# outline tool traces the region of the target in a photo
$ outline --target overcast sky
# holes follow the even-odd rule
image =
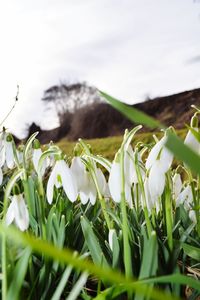
[[[7,121],[6,125],[22,138],[27,124],[34,120],[39,123],[45,128],[53,128],[56,124],[55,116],[49,111],[45,112],[41,102],[43,91],[49,87],[62,81],[85,81],[128,103],[134,103],[142,101],[148,96],[153,97],[163,95],[167,95],[186,90],[200,87],[200,2],[192,0],[39,0],[0,0],[0,78],[1,86],[0,99],[1,103],[0,120],[4,117],[13,103],[17,84],[20,85],[19,101],[14,111]]]

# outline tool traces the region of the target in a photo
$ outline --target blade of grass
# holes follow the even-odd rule
[[[102,96],[117,110],[121,112],[123,114],[129,119],[133,122],[136,123],[145,125],[153,129],[154,128],[164,128],[164,127],[160,122],[153,118],[149,116],[143,112],[124,103],[116,99],[102,91],[99,91],[101,95]]]

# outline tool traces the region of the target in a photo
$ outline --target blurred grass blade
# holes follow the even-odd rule
[[[118,100],[109,95],[102,91],[99,91],[102,97],[104,97],[115,109],[119,111],[124,115],[130,120],[135,123],[145,125],[151,128],[164,128],[164,127],[160,122],[144,113],[143,112]]]
[[[16,264],[14,271],[12,275],[13,279],[9,287],[6,300],[7,299],[8,300],[18,299],[20,291],[24,282],[24,279],[27,271],[29,259],[31,252],[31,250],[28,246],[23,252],[23,254]]]
[[[199,263],[200,261],[200,248],[195,247],[187,244],[185,242],[182,246],[183,249],[185,254],[186,254],[190,257],[198,261]]]
[[[78,256],[74,258],[74,253],[68,249],[60,249],[53,245],[43,240],[34,237],[25,233],[23,233],[11,226],[7,227],[0,223],[0,233],[5,235],[12,240],[12,242],[17,244],[31,247],[34,251],[52,259],[56,260],[67,265],[72,265],[76,269],[84,272],[85,271],[98,277],[110,283],[123,286],[126,288],[126,291],[131,291],[141,293],[141,295],[145,295],[147,285],[146,287],[145,281],[135,281],[134,278],[127,278],[120,272],[115,271],[110,268],[105,267],[103,268],[99,266],[94,264],[86,259],[80,259]],[[176,297],[167,293],[165,293],[156,289],[151,289],[151,298],[158,300],[173,300],[180,299]],[[194,280],[190,279],[191,282],[197,282]],[[200,286],[198,283],[195,285]]]
[[[68,300],[74,300],[78,299],[78,296],[86,283],[87,282],[88,274],[89,273],[86,272],[82,273],[80,277],[74,286],[71,292],[70,291],[70,295],[65,299]]]
[[[64,272],[58,285],[51,299],[52,300],[57,300],[61,299],[61,295],[66,285],[72,270],[72,266],[68,266]]]
[[[194,171],[196,174],[200,175],[200,156],[183,143],[175,134],[169,133],[166,144],[166,146],[176,157],[177,158],[181,160],[186,164],[188,165],[190,169]]]

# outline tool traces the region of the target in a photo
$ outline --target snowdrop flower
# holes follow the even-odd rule
[[[15,165],[14,157],[13,146],[13,139],[11,135],[9,134],[8,134],[5,141],[5,158],[6,164],[9,169],[12,169]]]
[[[14,167],[15,163],[14,159],[13,146],[13,138],[10,134],[6,134],[4,130],[0,137],[0,167],[2,167],[6,164],[9,169],[11,169]]]
[[[121,180],[121,171],[119,157],[119,153],[117,153],[115,158],[112,164],[110,172],[109,177],[108,183],[111,196],[113,200],[117,203],[119,203],[121,200],[122,185]],[[130,206],[131,206],[132,201],[131,190],[131,180],[129,170],[127,171],[126,167],[126,164],[124,170],[125,174],[125,187],[124,185],[125,193],[125,197]],[[128,171],[128,177],[127,175],[126,177],[127,173]],[[127,160],[125,163],[127,164]]]
[[[193,197],[192,190],[190,185],[187,185],[178,196],[176,200],[176,207],[178,207],[182,204],[183,204],[185,209],[188,210],[190,209],[193,201]]]
[[[49,204],[51,204],[53,200],[53,195],[54,185],[58,187],[62,186],[68,198],[71,202],[73,202],[77,199],[78,193],[77,185],[70,169],[64,160],[60,159],[62,160],[57,160],[49,178],[47,185],[47,200]]]
[[[142,207],[144,208],[146,206],[148,210],[148,211],[151,215],[151,212],[153,208],[156,204],[156,198],[153,198],[150,193],[149,188],[149,181],[148,183],[149,179],[147,177],[144,182],[144,196],[142,192],[141,194],[141,199]]]
[[[5,221],[7,225],[9,225],[14,221],[17,227],[22,231],[24,231],[28,229],[29,225],[29,215],[27,207],[25,203],[25,201],[22,194],[17,194],[19,195],[14,195],[12,198],[11,203],[7,211]]]
[[[191,130],[189,130],[185,138],[184,143],[186,145],[191,148],[191,149],[197,153],[200,153],[200,144],[199,142],[194,135]],[[198,133],[199,132],[198,125],[198,119],[196,115],[194,115],[191,120],[190,125],[192,129]]]
[[[173,160],[173,156],[171,152],[165,147],[165,144],[167,140],[167,138],[166,133],[163,138],[158,142],[156,144],[151,150],[145,164],[147,170],[149,170],[153,165],[157,164],[157,168],[161,169],[165,174],[169,169],[171,165]]]
[[[146,162],[146,167],[149,172],[149,189],[151,197],[156,198],[158,199],[162,194],[164,190],[165,184],[165,174],[169,169],[171,165],[173,160],[173,156],[169,150],[165,147],[165,144],[167,139],[167,135],[165,134],[163,138],[152,148]]]
[[[43,152],[42,151],[40,147],[40,144],[38,140],[36,138],[34,141],[33,150],[33,154],[32,159],[35,171],[36,171],[38,174],[40,170],[39,169],[39,161]],[[48,159],[44,159],[43,164],[41,170],[41,175],[43,176],[47,167],[48,167],[47,160]]]
[[[76,180],[79,194],[82,204],[86,204],[89,200],[93,206],[95,204],[97,195],[97,191],[93,180],[91,174],[87,171],[85,166],[80,157],[74,157],[72,160],[71,168],[73,175]],[[96,166],[94,166],[95,168],[94,173],[97,183],[101,195],[105,197],[109,195],[108,190],[108,186],[104,175],[100,168],[96,168]]]
[[[129,145],[128,149],[125,151],[124,160],[124,167],[126,178],[127,183],[130,185],[135,184],[133,183],[138,183],[138,178],[135,163],[136,165],[136,154],[137,156],[137,166],[139,167],[139,171],[143,179],[145,177],[145,173],[143,168],[142,167],[143,163],[139,154],[140,153],[135,153],[130,145]]]
[[[182,188],[182,182],[180,174],[177,173],[173,176],[172,181],[173,191],[173,195],[174,199],[178,199],[177,198],[180,193]]]

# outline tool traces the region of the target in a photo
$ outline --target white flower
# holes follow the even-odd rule
[[[138,177],[135,164],[136,164],[136,154],[137,156],[137,165],[142,178],[144,178],[145,174],[145,173],[142,167],[143,163],[139,154],[138,152],[137,154],[131,149],[133,148],[129,145],[128,149],[125,151],[124,158],[124,167],[127,184],[131,186],[132,184],[137,183],[138,183]]]
[[[173,156],[170,151],[169,152],[165,146],[165,145],[167,138],[166,134],[152,149],[150,152],[146,162],[146,167],[148,171],[149,169],[149,179],[148,184],[149,190],[151,197],[155,200],[156,198],[156,203],[157,208],[159,207],[158,202],[159,197],[161,196],[164,190],[165,186],[165,174],[169,169],[171,165],[173,160]]]
[[[172,179],[173,191],[173,195],[174,199],[178,199],[177,198],[181,191],[182,187],[182,182],[180,174],[176,173],[173,177]]]
[[[108,182],[110,193],[113,200],[117,203],[119,203],[121,200],[122,184],[121,180],[121,176],[120,163],[115,161],[113,161],[111,168],[111,169]],[[127,203],[128,201],[129,206],[132,206],[131,186],[129,180],[126,180],[126,174],[125,177],[125,187],[124,185],[125,192],[125,196]],[[126,170],[125,171],[126,173]]]
[[[94,182],[93,181],[89,172],[87,171],[86,170],[85,166],[80,157],[75,157],[72,159],[72,163],[70,168],[72,172],[75,182],[76,180],[78,192],[80,197],[81,203],[85,205],[88,201],[89,200],[92,205],[94,205],[96,201],[97,194]]]
[[[5,220],[7,225],[9,225],[14,221],[17,227],[22,231],[28,229],[29,223],[29,215],[28,210],[26,205],[22,194],[18,194],[20,195],[14,195],[12,198],[11,203],[7,211]]]
[[[78,194],[77,185],[73,177],[72,173],[70,169],[64,160],[57,160],[50,176],[47,185],[47,200],[49,204],[51,204],[53,200],[53,196],[54,184],[58,187],[63,186],[63,188],[68,198],[71,202],[74,202],[77,198]]]
[[[141,199],[143,209],[146,206],[150,214],[151,214],[151,211],[154,206],[155,206],[155,202],[156,198],[153,198],[150,193],[149,188],[149,181],[148,183],[149,179],[147,177],[144,182],[144,191],[145,195],[144,196],[142,192],[141,195]]]
[[[182,204],[183,204],[185,209],[188,210],[191,208],[191,203],[192,205],[193,199],[192,190],[190,185],[187,185],[178,196],[176,200],[176,207],[178,207]]]
[[[14,155],[12,141],[7,141],[6,139],[5,144],[5,154],[6,164],[9,169],[15,168],[13,167],[15,166]]]
[[[121,182],[120,165],[120,163],[115,161],[112,164],[111,168],[108,182],[110,193],[112,197],[113,200],[118,203],[121,201],[121,189],[122,191]]]
[[[39,161],[41,156],[43,152],[42,152],[41,148],[36,148],[38,149],[33,149],[33,154],[32,159],[35,171],[36,171],[38,174],[40,170],[39,169]],[[43,176],[47,167],[48,167],[47,161],[48,160],[44,159],[41,169],[41,175]]]
[[[186,145],[191,148],[191,149],[197,153],[199,153],[200,151],[200,144],[199,142],[195,137],[191,131],[192,130],[189,130],[185,138],[184,143]],[[195,130],[197,132],[199,131],[198,128],[194,127],[193,130]]]
[[[173,156],[171,152],[165,147],[165,144],[167,140],[167,136],[165,135],[160,141],[156,143],[156,144],[151,150],[148,157],[145,165],[148,171],[155,163],[157,163],[157,167],[163,171],[165,173],[168,171],[171,165],[173,160]]]

